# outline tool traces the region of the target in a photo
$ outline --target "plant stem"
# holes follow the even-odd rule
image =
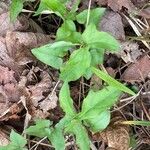
[[[89,22],[90,14],[91,4],[92,0],[89,0],[88,11],[87,17],[86,28],[88,26]]]

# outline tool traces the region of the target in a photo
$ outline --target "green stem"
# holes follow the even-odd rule
[[[87,18],[86,27],[87,27],[89,23],[90,15],[91,4],[92,0],[89,0],[88,11]]]

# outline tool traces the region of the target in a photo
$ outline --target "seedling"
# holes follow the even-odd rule
[[[39,14],[44,10],[49,10],[57,15],[62,18],[63,22],[61,26],[57,31],[56,36],[56,41],[32,50],[33,55],[38,59],[44,63],[56,69],[60,69],[60,79],[64,82],[59,94],[60,104],[61,107],[65,113],[65,116],[52,128],[52,123],[48,120],[37,120],[34,126],[30,126],[25,132],[27,134],[36,136],[41,138],[43,137],[47,137],[56,150],[65,150],[65,143],[64,136],[68,133],[75,135],[76,139],[76,143],[81,150],[90,150],[90,142],[87,131],[87,127],[91,132],[96,132],[104,130],[110,122],[110,109],[117,101],[122,92],[126,92],[134,96],[134,92],[129,89],[125,86],[101,70],[97,69],[98,64],[103,64],[103,60],[105,51],[108,51],[113,53],[118,51],[120,46],[118,42],[109,34],[105,32],[98,31],[97,28],[99,21],[105,12],[105,8],[97,8],[89,10],[89,9],[79,13],[77,11],[80,0],[77,0],[75,4],[73,5],[71,10],[67,10],[66,4],[69,0],[41,0],[39,7],[35,14],[35,15]],[[109,85],[96,92],[89,90],[89,93],[83,101],[81,111],[78,113],[74,107],[72,98],[70,96],[69,81],[75,81],[81,77],[85,77],[89,80],[93,73],[95,74],[107,83]],[[19,13],[23,7],[23,1],[19,0],[13,0],[11,7],[11,19],[14,20]],[[83,24],[85,28],[83,32],[78,32],[75,22],[76,20],[79,24]],[[68,60],[64,61],[63,57],[67,55],[69,57]],[[17,5],[20,8],[16,8]]]

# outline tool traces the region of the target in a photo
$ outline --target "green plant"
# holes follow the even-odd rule
[[[97,30],[97,26],[99,22],[99,19],[104,15],[105,8],[100,8],[84,10],[83,12],[77,13],[76,11],[81,0],[79,0],[72,6],[72,10],[70,11],[64,6],[69,0],[42,0],[37,11],[35,14],[40,14],[44,10],[49,10],[57,15],[62,18],[63,22],[61,26],[57,31],[56,36],[56,41],[38,48],[32,49],[32,53],[41,61],[50,66],[57,69],[60,69],[60,79],[64,81],[64,82],[59,94],[60,104],[61,107],[65,113],[65,117],[57,124],[52,128],[52,122],[45,120],[37,120],[35,125],[28,128],[25,132],[30,135],[33,135],[39,137],[47,137],[55,148],[57,150],[65,150],[65,144],[64,135],[68,133],[75,135],[77,144],[81,150],[90,150],[90,141],[87,133],[86,128],[93,132],[101,131],[106,128],[110,121],[110,107],[114,105],[117,101],[122,92],[126,92],[132,95],[135,93],[122,84],[108,75],[108,74],[96,68],[98,64],[103,64],[104,54],[106,50],[113,53],[119,51],[119,43],[109,34],[105,32],[101,32]],[[88,79],[92,76],[93,72],[95,74],[107,83],[109,85],[104,88],[96,92],[90,90],[87,96],[83,101],[81,112],[77,112],[73,105],[73,101],[71,97],[70,98],[69,82],[74,81],[78,79],[83,76]],[[11,15],[13,21],[19,13],[23,6],[23,1],[20,0],[18,3],[19,9],[13,4],[18,2],[13,0],[11,7]],[[78,32],[76,28],[75,22],[76,20],[79,24],[83,24],[85,28],[83,32]],[[67,56],[69,58],[64,62],[63,56]]]
[[[6,146],[1,147],[0,145],[0,150],[26,150],[28,149],[24,148],[27,143],[26,139],[17,133],[13,130],[12,130],[10,134],[10,144],[9,144]]]
[[[81,112],[77,113],[73,105],[73,101],[70,96],[69,87],[68,83],[64,82],[59,95],[60,99],[60,105],[64,111],[65,113],[65,117],[60,120],[60,121],[54,128],[52,127],[48,127],[53,124],[50,124],[48,120],[47,122],[46,120],[36,122],[36,125],[34,126],[29,127],[26,131],[26,133],[30,135],[34,135],[40,137],[48,137],[54,147],[58,150],[64,150],[65,148],[64,135],[68,133],[73,133],[76,137],[77,143],[81,150],[86,150],[90,149],[90,144],[87,132],[85,127],[87,127],[93,132],[101,131],[102,130],[106,128],[109,123],[110,119],[110,113],[109,109],[117,100],[121,93],[120,91],[115,88],[111,86],[107,86],[107,87],[99,91],[95,92],[91,90],[83,102]]]

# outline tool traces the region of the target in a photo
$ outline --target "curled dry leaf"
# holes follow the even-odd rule
[[[122,41],[125,40],[125,34],[123,25],[121,17],[118,13],[111,11],[106,11],[106,12],[101,21],[100,22],[99,26],[100,30],[111,33],[115,38]]]
[[[27,102],[27,107],[29,107],[29,113],[32,114],[32,118],[37,118],[37,115],[38,113],[40,118],[45,118],[49,115],[48,111],[55,108],[57,105],[58,98],[55,91],[53,91],[53,88],[52,79],[48,73],[46,72],[48,71],[44,71],[37,67],[34,68],[32,68],[28,73],[27,71],[25,75],[25,71],[23,77],[21,77],[23,82],[25,83],[21,84],[23,83],[19,83],[22,85],[29,85],[24,89],[26,89],[26,94],[29,95],[25,97],[29,97],[27,100],[31,102]],[[39,79],[40,77],[40,81],[36,80],[35,81],[36,75],[37,73],[38,77]],[[34,85],[30,85],[32,83],[34,83]],[[34,82],[36,81],[37,83]]]
[[[150,60],[148,56],[146,54],[145,56],[136,61],[134,64],[129,65],[127,69],[125,71],[122,76],[122,78],[124,81],[133,83],[134,82],[139,82],[143,81],[147,76],[148,78],[148,76],[150,72]]]
[[[98,141],[101,140],[102,140],[107,143],[108,147],[109,150],[128,150],[129,148],[129,139],[130,141],[129,133],[129,129],[127,125],[123,125],[120,123],[124,120],[121,116],[117,116],[112,119],[110,124],[103,132],[94,134],[93,137],[93,139]]]
[[[0,121],[12,119],[18,119],[19,116],[17,114],[23,110],[25,108],[28,114],[27,115],[31,117],[30,115],[32,115],[32,119],[39,117],[42,118],[46,118],[49,114],[48,110],[54,109],[57,105],[58,98],[54,90],[52,92],[52,86],[53,86],[51,77],[50,76],[47,72],[42,70],[37,67],[23,73],[23,76],[21,76],[19,82],[16,81],[14,77],[14,72],[5,67],[1,67],[3,68],[3,74],[1,73],[0,75],[4,76],[0,77],[0,81],[2,81],[2,83],[7,83],[5,84],[1,84],[0,89],[1,98],[0,109]],[[22,103],[22,97],[24,97],[24,103]],[[2,75],[6,73],[6,76]],[[9,76],[11,77],[9,79],[8,75]]]
[[[39,102],[40,101],[44,99],[46,97],[43,95],[50,92],[51,85],[52,87],[52,82],[50,77],[48,73],[43,71],[41,75],[42,80],[38,83],[32,86],[33,85],[28,86],[29,90],[31,94],[31,99],[34,106],[37,107]]]
[[[57,106],[58,98],[56,94],[56,92],[53,92],[49,94],[45,99],[45,101],[44,99],[41,103],[40,101],[39,107],[40,105],[40,109],[42,109],[44,113],[50,110],[55,108]]]

